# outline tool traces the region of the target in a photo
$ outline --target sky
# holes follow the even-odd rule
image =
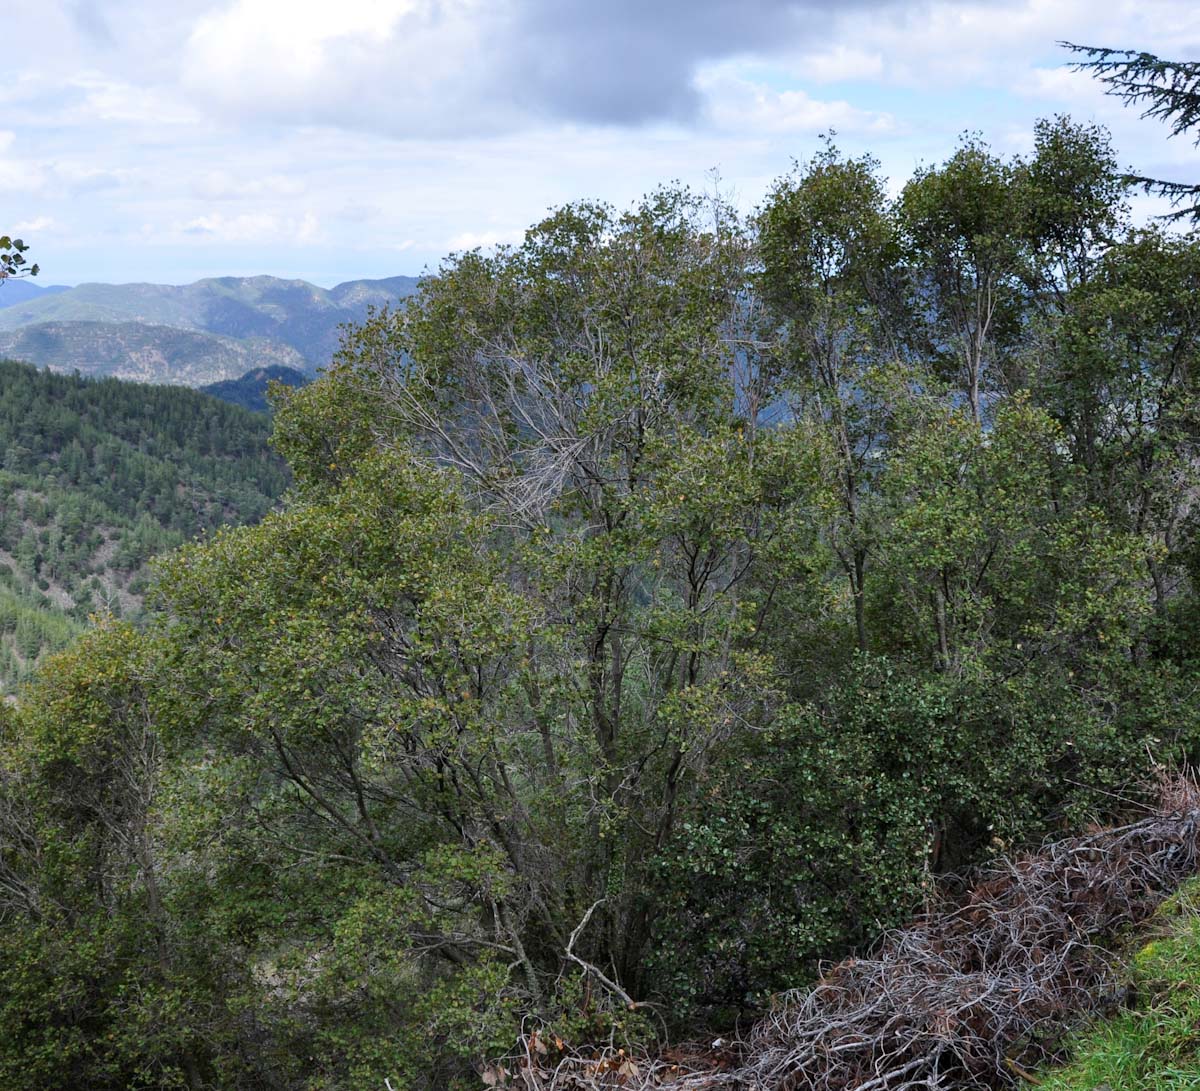
[[[848,154],[874,154],[895,190],[920,166],[943,162],[965,132],[977,132],[1003,156],[1028,153],[1036,119],[1062,113],[1109,127],[1121,163],[1154,177],[1200,180],[1200,150],[1111,98],[1085,73],[1073,72],[1059,41],[1145,50],[1173,59],[1200,58],[1200,19],[1193,0],[607,0],[13,0],[0,8],[6,75],[0,78],[0,232],[23,236],[46,284],[139,281],[186,283],[204,276],[269,274],[321,283],[433,271],[448,252],[515,241],[550,208],[587,197],[625,207],[660,183],[678,181],[697,189],[716,187],[747,210],[762,200],[775,179],[813,154],[828,131]],[[1161,209],[1140,197],[1134,211],[1141,218]]]

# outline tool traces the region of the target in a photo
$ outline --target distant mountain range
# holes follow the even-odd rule
[[[77,321],[38,322],[9,332],[0,331],[0,357],[19,360],[63,372],[79,371],[82,375],[198,387],[218,380],[235,379],[262,364],[278,364],[307,371],[305,359],[291,346],[267,338],[238,339],[197,332],[190,329],[133,322]]]
[[[369,307],[394,303],[415,293],[419,278],[404,276],[375,280],[355,280],[325,290],[305,281],[261,276],[212,278],[181,286],[140,283],[120,285],[86,284],[71,288],[37,286],[26,280],[0,284],[0,354],[56,370],[153,382],[200,386],[235,379],[257,368],[281,366],[310,376],[327,363],[339,342],[341,324],[362,321]]]

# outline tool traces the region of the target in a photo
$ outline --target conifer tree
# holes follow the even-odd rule
[[[1200,61],[1173,61],[1145,52],[1078,45],[1062,41],[1063,47],[1089,58],[1072,65],[1076,70],[1089,71],[1105,85],[1108,93],[1119,97],[1125,104],[1145,107],[1141,116],[1168,123],[1172,137],[1195,131],[1193,143],[1200,146]],[[1165,218],[1174,221],[1200,222],[1200,184],[1163,180],[1130,173],[1125,179],[1150,193],[1168,198],[1173,209]]]

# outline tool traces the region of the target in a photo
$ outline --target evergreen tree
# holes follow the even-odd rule
[[[1090,72],[1106,85],[1107,93],[1120,97],[1126,104],[1144,107],[1141,117],[1154,119],[1168,123],[1172,137],[1195,131],[1194,144],[1200,145],[1200,62],[1166,60],[1146,52],[1087,46],[1061,42],[1068,50],[1085,55],[1089,59],[1074,64],[1075,69]],[[1125,177],[1130,183],[1142,186],[1147,192],[1168,198],[1174,209],[1166,219],[1200,222],[1200,184],[1163,180],[1132,174]]]

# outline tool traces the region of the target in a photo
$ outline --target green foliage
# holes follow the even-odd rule
[[[0,785],[0,835],[5,846],[0,875],[9,913],[20,906],[1,938],[6,968],[0,1019],[0,1078],[5,1086],[183,1087],[185,1070],[192,1066],[189,1039],[201,1031],[192,1004],[201,1000],[195,989],[182,993],[166,952],[168,923],[159,885],[151,813],[160,764],[144,685],[148,649],[128,627],[101,627],[47,666],[28,705],[12,719],[4,735],[4,778]]]
[[[1145,106],[1142,116],[1166,122],[1173,137],[1195,131],[1193,142],[1200,145],[1200,62],[1167,60],[1146,52],[1085,46],[1062,42],[1071,51],[1084,54],[1089,59],[1072,65],[1077,70],[1089,71],[1106,85],[1106,92],[1120,98],[1127,105]],[[1169,198],[1175,210],[1165,218],[1175,221],[1188,220],[1195,224],[1200,218],[1200,185],[1151,178],[1135,174],[1124,176],[1127,182],[1140,186],[1148,192]]]
[[[1021,204],[1021,234],[1029,248],[1025,278],[1041,305],[1063,306],[1067,292],[1087,282],[1097,257],[1123,232],[1127,216],[1126,185],[1119,174],[1108,131],[1099,126],[1076,123],[1064,115],[1034,124],[1034,157],[1016,168]]]
[[[37,264],[28,265],[25,254],[30,247],[19,238],[14,239],[7,235],[0,235],[0,285],[6,279],[24,276],[36,276],[40,270]]]
[[[919,285],[932,321],[930,340],[943,374],[959,384],[974,420],[982,419],[996,356],[1010,347],[1020,328],[1020,274],[1023,241],[1014,229],[1020,218],[1020,191],[1014,166],[998,158],[979,139],[967,138],[960,149],[942,167],[920,169],[904,188],[898,205],[902,228],[920,278]]]
[[[980,669],[965,677],[919,675],[885,659],[861,657],[838,677],[828,680],[820,704],[789,705],[766,731],[741,737],[705,780],[703,796],[664,854],[654,897],[658,907],[652,960],[683,1024],[700,1016],[718,1025],[765,1004],[770,994],[810,978],[822,960],[834,960],[904,922],[931,892],[935,875],[1037,839],[1051,816],[1073,825],[1104,806],[1107,786],[1123,785],[1140,752],[1179,729],[1169,696],[1160,707],[1114,722],[1079,691],[1075,675],[1060,668],[1012,676]],[[1112,680],[1104,697],[1115,704],[1135,705],[1140,697]]]
[[[14,660],[67,634],[30,632],[26,606],[58,595],[86,548],[132,575],[148,554],[200,529],[217,531],[164,557],[140,631],[111,622],[44,667],[8,718],[0,776],[0,915],[15,924],[1,940],[0,1076],[28,1085],[467,1089],[531,1027],[573,1046],[721,1029],[919,908],[939,876],[1109,812],[1162,759],[1198,756],[1196,631],[1194,270],[1197,240],[1129,230],[1105,133],[1061,119],[1039,125],[1031,159],[1003,161],[974,139],[890,198],[873,160],[843,159],[832,145],[778,183],[754,218],[677,188],[657,190],[625,213],[587,202],[554,211],[515,246],[451,256],[404,309],[371,311],[316,383],[277,394],[273,441],[297,482],[282,509],[266,514],[270,488],[232,499],[239,475],[274,481],[248,416],[146,393],[152,414],[116,411],[110,386],[46,377],[50,410],[33,393],[42,377],[18,367],[3,471],[16,484],[0,514],[0,644]],[[190,494],[160,468],[181,435],[198,482]],[[55,489],[70,484],[122,531],[95,540],[93,509]],[[103,594],[103,571],[70,591]]]

